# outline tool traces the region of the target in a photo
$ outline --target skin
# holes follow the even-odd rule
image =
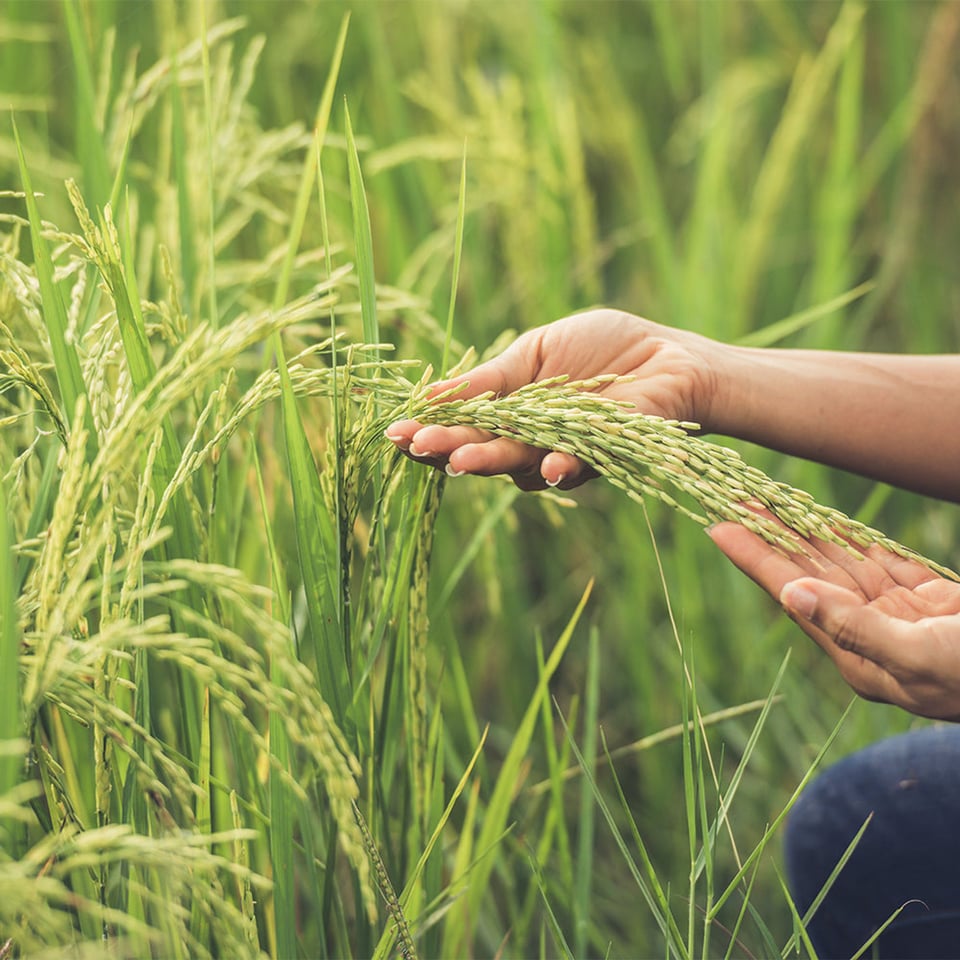
[[[506,351],[459,378],[436,384],[435,394],[465,381],[464,397],[491,390],[504,395],[527,383],[562,374],[581,380],[604,372],[633,376],[632,382],[605,386],[601,393],[633,403],[640,412],[700,423],[704,431],[747,440],[945,500],[960,501],[960,355],[916,356],[746,348],[723,344],[616,310],[591,310],[524,333]],[[708,531],[719,549],[740,569],[782,604],[789,616],[828,654],[850,686],[865,698],[891,703],[922,716],[960,720],[960,585],[875,546],[858,559],[834,545],[811,540],[808,555],[786,557],[738,524],[722,523]],[[509,474],[521,489],[573,488],[594,475],[588,466],[570,455],[527,446],[468,427],[425,426],[410,420],[391,424],[386,434],[403,452],[456,476]]]

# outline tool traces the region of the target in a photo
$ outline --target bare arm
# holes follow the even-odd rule
[[[470,382],[465,397],[487,389],[506,394],[529,382],[564,373],[577,380],[605,373],[630,374],[635,380],[604,389],[609,395],[633,402],[638,411],[702,423],[706,432],[740,438],[944,499],[960,501],[960,355],[911,356],[735,347],[614,310],[595,310],[569,317],[525,333],[505,352],[460,378]],[[447,428],[406,421],[391,426],[387,435],[404,450],[452,473],[509,474],[528,490],[548,483],[568,488],[583,482],[592,472],[569,455],[537,450],[469,428]]]
[[[716,385],[707,425],[710,430],[891,483],[902,488],[960,503],[960,355],[919,356],[721,347]]]

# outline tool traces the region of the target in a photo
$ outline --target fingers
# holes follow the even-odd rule
[[[446,427],[435,425],[422,425],[415,420],[395,422],[387,428],[386,436],[408,455],[424,463],[446,471],[451,476],[470,474],[481,476],[509,474],[523,490],[542,489],[547,486],[570,490],[595,475],[593,470],[576,457],[559,451],[548,452],[475,428],[462,426]]]
[[[785,584],[802,576],[817,572],[816,561],[802,554],[785,555],[758,536],[736,522],[722,522],[708,529],[708,534],[721,551],[743,572],[776,599]]]
[[[474,397],[488,392],[501,396],[511,393],[536,379],[538,365],[536,344],[540,335],[539,329],[522,334],[501,353],[464,374],[433,384],[429,396],[436,397],[456,387],[463,387],[450,395],[450,399],[458,398],[462,399]]]
[[[487,476],[509,474],[523,490],[542,489],[546,486],[571,489],[595,475],[593,470],[576,457],[562,452],[539,449],[471,427],[423,425],[414,420],[393,422],[386,430],[386,436],[409,456],[444,470],[453,477],[468,474]],[[520,337],[501,354],[463,375],[434,384],[429,394],[442,402],[447,399],[473,397],[486,392],[505,395],[536,379],[540,361],[538,355],[539,331],[532,331]]]
[[[897,584],[912,590],[923,584],[933,581],[943,582],[941,577],[928,567],[918,561],[902,557],[875,544],[866,549],[866,556],[879,566],[883,568],[889,577]]]
[[[896,659],[895,652],[909,644],[911,622],[887,614],[852,591],[836,585],[811,578],[803,578],[786,584],[780,594],[780,601],[790,615],[799,621],[808,621],[824,632],[837,647],[884,665]]]
[[[960,613],[912,621],[885,613],[880,604],[868,602],[852,591],[811,578],[803,578],[785,585],[780,598],[787,613],[831,658],[848,684],[860,695],[868,699],[896,704],[918,715],[956,720],[960,704]]]
[[[779,575],[789,576],[791,565],[826,581],[854,590],[867,599],[877,598],[898,588],[913,590],[921,584],[940,579],[935,573],[916,561],[903,558],[875,544],[865,549],[812,537],[804,542],[804,551],[786,558],[766,545],[761,539],[735,529],[736,525],[720,524],[715,529],[714,540],[739,568],[775,597],[785,582]],[[767,510],[759,510],[764,516],[771,517]]]
[[[442,468],[447,464],[450,457],[455,451],[469,445],[479,445],[495,441],[495,435],[481,429],[465,426],[448,427],[436,425],[423,425],[413,419],[394,422],[385,431],[385,436],[404,452],[422,462]],[[465,472],[465,466],[457,467]]]
[[[598,475],[594,469],[575,456],[559,451],[553,451],[545,455],[540,466],[540,472],[547,486],[563,489],[571,489]]]

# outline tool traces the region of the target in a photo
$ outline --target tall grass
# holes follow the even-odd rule
[[[795,791],[822,761],[908,722],[896,713],[857,702],[761,595],[720,563],[694,523],[653,501],[641,505],[599,483],[571,498],[523,495],[499,481],[443,480],[389,453],[381,428],[429,374],[496,350],[512,332],[603,300],[721,338],[845,348],[957,350],[952,262],[958,228],[936,196],[955,176],[947,159],[958,129],[943,105],[960,19],[953,4],[610,4],[230,3],[64,3],[9,3],[0,17],[0,100],[14,115],[0,131],[0,956],[208,956],[775,956],[810,948],[778,876],[777,832]],[[741,446],[748,461],[947,565],[957,566],[955,515],[918,499]]]

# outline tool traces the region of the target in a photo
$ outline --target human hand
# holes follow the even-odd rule
[[[847,683],[863,698],[897,705],[919,716],[960,721],[960,584],[937,575],[919,562],[905,559],[874,544],[856,557],[841,546],[817,540],[808,542],[809,555],[784,555],[737,523],[721,523],[709,530],[711,538],[733,563],[782,604],[788,615],[828,654]]]
[[[488,391],[504,396],[527,384],[562,375],[577,381],[608,373],[636,379],[599,386],[597,393],[633,404],[638,412],[700,423],[707,429],[716,385],[715,364],[723,346],[696,334],[668,328],[621,311],[602,309],[576,314],[524,333],[501,354],[461,376],[433,385],[434,396],[464,382],[468,385],[455,395],[466,399]],[[521,489],[541,489],[545,486],[575,487],[595,474],[579,459],[567,453],[539,449],[471,427],[425,426],[412,419],[393,423],[385,433],[404,453],[455,475],[466,473],[481,475],[509,474]]]

